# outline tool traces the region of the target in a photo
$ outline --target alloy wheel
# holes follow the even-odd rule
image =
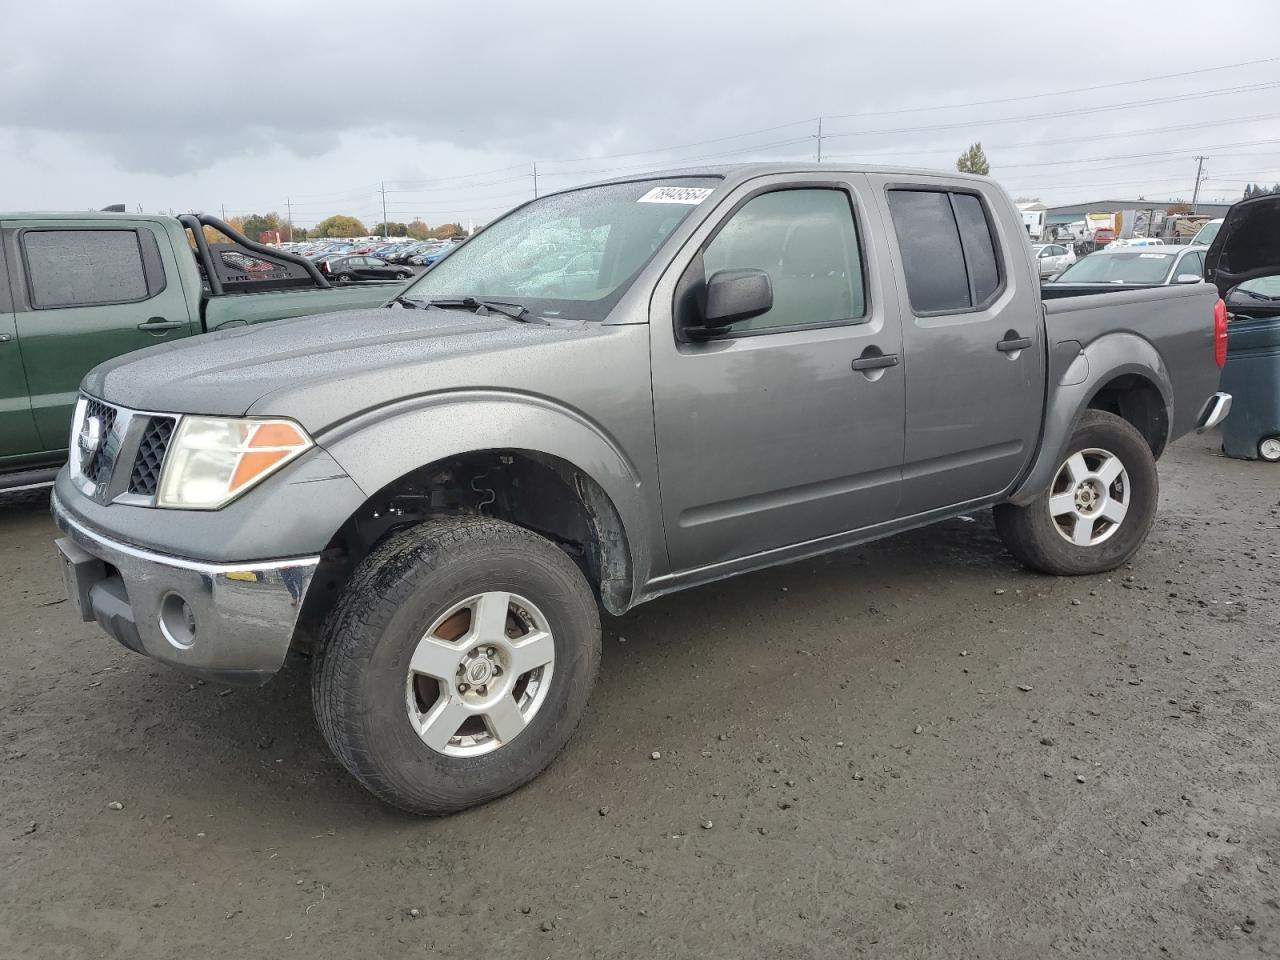
[[[430,748],[447,756],[468,757],[486,754],[503,746],[521,734],[545,702],[554,666],[555,643],[547,619],[534,604],[521,596],[503,591],[489,591],[458,602],[441,615],[419,641],[409,663],[406,697],[409,719],[422,741]]]
[[[1089,448],[1072,455],[1062,464],[1054,481],[1048,503],[1048,509],[1055,528],[1064,539],[1076,546],[1086,547],[1101,544],[1114,535],[1124,520],[1130,505],[1130,484],[1124,465],[1117,456],[1103,449]]]

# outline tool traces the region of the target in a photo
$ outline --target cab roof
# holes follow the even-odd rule
[[[677,177],[711,177],[723,179],[728,187],[754,178],[769,175],[801,173],[805,174],[858,173],[889,175],[931,176],[953,180],[959,179],[994,185],[994,181],[989,177],[946,170],[877,164],[793,162],[768,162],[660,169],[650,172],[632,174],[583,185],[588,186]]]
[[[20,212],[0,212],[0,221],[38,220],[43,221],[55,220],[94,221],[110,222],[127,221],[172,222],[175,218],[167,215],[96,211],[20,211]]]

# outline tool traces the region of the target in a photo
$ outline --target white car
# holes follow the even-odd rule
[[[1200,246],[1159,246],[1146,249],[1110,245],[1104,249],[1088,255],[1066,270],[1053,281],[1053,285],[1121,285],[1154,286],[1201,282],[1205,268],[1204,257],[1207,248]]]
[[[1214,219],[1205,223],[1191,240],[1191,245],[1202,245],[1206,246],[1211,245],[1224,221],[1223,219]]]
[[[1039,268],[1039,274],[1042,279],[1054,276],[1076,262],[1076,258],[1073,248],[1062,244],[1047,243],[1033,245],[1034,255]]]

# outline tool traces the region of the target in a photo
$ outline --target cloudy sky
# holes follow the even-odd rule
[[[1201,199],[1239,198],[1246,181],[1280,182],[1280,51],[1263,41],[1280,36],[1280,5],[1273,0],[1203,0],[1040,2],[982,0],[886,3],[815,0],[706,2],[556,0],[528,3],[224,0],[216,4],[69,0],[39,4],[3,0],[4,54],[0,59],[0,210],[89,208],[119,201],[149,211],[285,212],[287,197],[300,226],[337,212],[380,221],[384,182],[390,220],[481,222],[532,194],[534,162],[543,191],[622,173],[702,162],[814,158],[821,115],[823,159],[949,167],[969,142],[982,140],[997,177],[1011,193],[1057,203],[1113,198],[1190,199],[1198,153],[1208,157]]]

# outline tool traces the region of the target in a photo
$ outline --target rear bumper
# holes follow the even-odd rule
[[[1229,414],[1232,403],[1232,395],[1224,392],[1217,392],[1206,403],[1199,416],[1196,427],[1196,432],[1204,432],[1222,423]]]
[[[216,681],[251,685],[264,683],[280,669],[290,645],[296,622],[319,558],[305,557],[239,564],[211,564],[155,553],[113,540],[73,518],[55,494],[51,501],[54,520],[65,535],[56,542],[69,598],[77,606],[84,622],[97,622],[110,635],[130,649],[193,674]]]

